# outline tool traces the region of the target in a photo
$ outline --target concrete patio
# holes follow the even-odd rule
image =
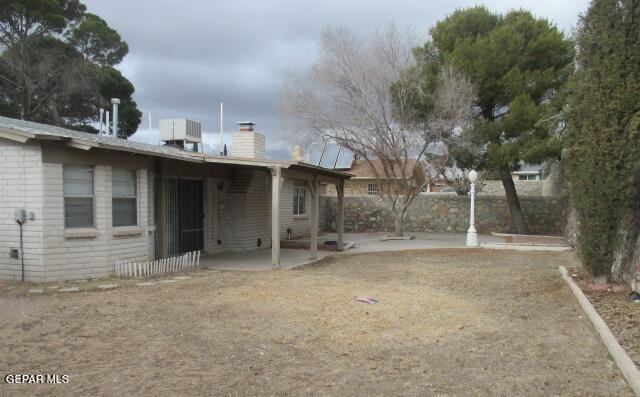
[[[393,240],[381,241],[382,237],[388,234],[383,232],[373,232],[369,233],[344,233],[345,244],[352,241],[356,245],[348,250],[342,252],[318,250],[318,260],[330,255],[347,255],[361,253],[410,250],[452,248],[465,248],[466,234],[462,233],[406,233],[416,237],[412,240]],[[214,255],[203,255],[200,260],[200,266],[216,270],[251,271],[266,271],[272,269],[272,253],[270,249],[243,253],[229,253]],[[298,249],[280,249],[281,268],[286,269],[310,263],[308,250]],[[479,235],[480,243],[495,243],[502,242],[501,238],[490,235]],[[319,236],[318,241],[338,239],[336,233],[327,233]]]

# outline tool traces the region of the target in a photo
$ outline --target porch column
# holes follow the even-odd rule
[[[272,179],[271,199],[272,201],[271,218],[272,230],[272,269],[280,269],[280,202],[281,180],[281,175],[282,171],[280,167],[274,167],[271,169]]]
[[[313,180],[308,180],[307,182],[309,190],[311,194],[311,220],[310,243],[310,255],[309,259],[313,260],[317,259],[318,232],[319,226],[319,205],[318,178],[317,173]]]
[[[158,210],[156,227],[158,250],[159,259],[166,258],[168,257],[168,243],[167,196],[167,188],[164,170],[164,165],[162,160],[156,160],[156,170],[158,181],[157,197],[154,199],[158,200]]]
[[[337,247],[338,251],[343,251],[343,240],[344,218],[344,180],[340,180],[340,182],[336,184],[336,189],[338,198],[337,213],[337,223],[336,227],[337,237]]]

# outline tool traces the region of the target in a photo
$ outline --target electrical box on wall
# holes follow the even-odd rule
[[[15,222],[19,223],[23,223],[26,221],[27,213],[26,215],[26,210],[22,209],[16,209],[14,212],[14,218]]]

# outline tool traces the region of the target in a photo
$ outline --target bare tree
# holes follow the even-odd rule
[[[471,170],[464,169],[457,167],[451,167],[444,171],[444,177],[448,183],[455,191],[457,195],[466,195],[469,193],[471,184],[468,175]],[[475,189],[477,193],[482,192],[485,184],[485,172],[483,171],[478,172],[477,180],[475,183]]]
[[[412,52],[414,41],[410,31],[402,32],[391,24],[386,30],[378,32],[368,40],[362,40],[344,28],[326,29],[323,34],[320,56],[310,69],[302,73],[290,73],[286,76],[280,103],[280,111],[288,127],[288,138],[303,144],[321,140],[331,140],[350,150],[366,162],[377,181],[381,197],[388,202],[395,217],[395,236],[403,236],[403,216],[420,191],[430,182],[431,178],[418,182],[414,176],[416,167],[432,166],[425,175],[433,175],[433,170],[450,164],[448,144],[472,118],[471,110],[474,97],[474,89],[470,82],[451,68],[440,69],[438,81],[428,87],[420,77],[427,65],[417,64]]]

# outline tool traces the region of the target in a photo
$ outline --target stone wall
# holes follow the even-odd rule
[[[416,198],[405,216],[404,230],[418,232],[466,232],[469,225],[469,198],[465,196],[449,195],[424,195]],[[394,219],[387,203],[376,197],[345,197],[345,231],[361,232],[380,231],[393,231]],[[567,197],[535,197],[520,197],[520,202],[532,233],[542,235],[562,235],[565,227],[567,207]],[[505,196],[479,196],[476,200],[476,227],[479,233],[501,232],[515,233]],[[320,206],[320,224],[324,231],[334,231],[336,223],[337,198],[322,195]]]
[[[545,180],[514,180],[514,183],[518,196],[542,196],[543,187]],[[477,194],[482,195],[505,195],[504,187],[500,180],[485,180],[482,190]]]

